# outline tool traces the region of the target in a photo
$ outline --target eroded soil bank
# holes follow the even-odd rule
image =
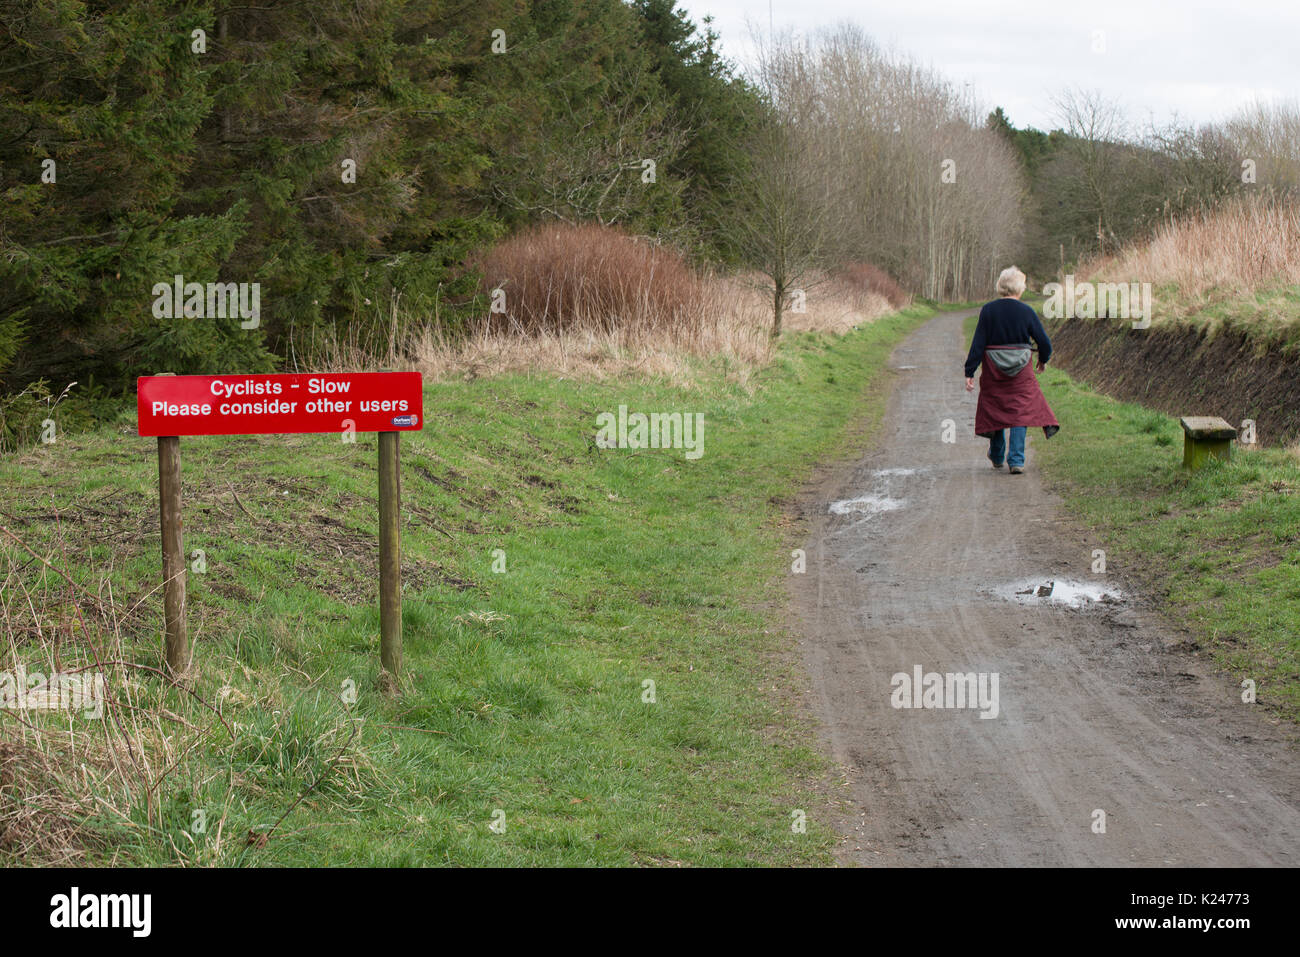
[[[1245,418],[1256,421],[1257,441],[1263,445],[1287,445],[1300,437],[1300,356],[1275,351],[1264,353],[1241,333],[1228,331],[1211,338],[1196,330],[1161,329],[1136,330],[1112,320],[1070,319],[1047,325],[1054,348],[1053,363],[1097,389],[1122,400],[1137,402],[1176,416],[1218,414],[1239,428]]]

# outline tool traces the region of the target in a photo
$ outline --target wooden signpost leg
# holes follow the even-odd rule
[[[158,438],[161,532],[163,560],[164,615],[165,627],[165,658],[168,672],[174,676],[182,675],[187,668],[189,655],[186,620],[186,581],[182,540],[180,450],[178,436],[163,436]]]
[[[379,513],[381,666],[392,676],[400,675],[402,667],[402,648],[400,538],[399,512],[400,508],[399,445],[400,432],[379,432]]]

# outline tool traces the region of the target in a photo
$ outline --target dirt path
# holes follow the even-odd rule
[[[790,577],[816,711],[845,774],[842,860],[869,865],[1300,865],[1300,765],[1289,728],[1277,728],[1263,712],[1240,702],[1240,689],[1177,647],[1186,638],[1172,630],[1118,576],[1091,574],[1093,541],[1063,518],[1057,499],[1044,490],[1037,474],[1034,448],[1046,440],[1032,429],[1025,476],[993,471],[983,456],[987,443],[972,436],[976,396],[965,393],[959,369],[967,348],[960,314],[945,314],[927,323],[893,353],[896,383],[880,439],[863,460],[821,481],[804,503],[813,526],[805,575]],[[892,675],[921,671],[997,674],[998,714],[988,719],[972,708],[894,708]],[[1123,600],[1087,602],[1075,609],[1059,601],[1069,582],[1120,592]],[[1015,593],[1054,579],[1054,600]],[[945,418],[956,421],[956,444],[940,441]],[[1093,833],[1094,810],[1105,811],[1105,834]],[[1053,441],[1070,441],[1068,421]]]

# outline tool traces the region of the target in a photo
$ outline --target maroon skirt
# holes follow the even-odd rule
[[[1059,425],[1043,395],[1035,374],[1032,360],[1014,376],[1008,376],[992,364],[987,348],[983,357],[974,433],[986,438],[1009,427],[1043,427],[1047,438],[1059,430]]]

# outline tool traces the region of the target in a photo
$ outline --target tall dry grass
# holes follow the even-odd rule
[[[697,273],[674,251],[605,227],[552,225],[522,232],[472,262],[484,272],[483,293],[503,290],[505,311],[485,314],[464,336],[449,337],[435,325],[428,326],[413,345],[414,365],[433,379],[488,376],[514,372],[540,371],[569,377],[596,378],[629,374],[649,375],[681,384],[691,381],[701,362],[721,361],[730,380],[746,384],[752,372],[772,360],[772,302],[760,276],[749,274],[722,276]],[[886,274],[864,267],[815,277],[806,292],[803,312],[786,312],[787,331],[819,331],[840,334],[891,311],[907,298]]]
[[[0,858],[25,863],[64,865],[83,862],[87,855],[110,854],[105,828],[89,822],[105,818],[129,831],[160,822],[154,776],[176,757],[186,729],[164,728],[161,715],[141,706],[136,676],[131,674],[128,634],[133,631],[134,610],[117,607],[105,578],[100,582],[107,590],[96,594],[76,584],[9,530],[0,526],[0,645],[5,675],[14,694],[20,665],[30,676],[55,674],[102,675],[106,681],[103,719],[24,707],[0,709]],[[58,697],[37,687],[35,702]]]
[[[1236,201],[1213,210],[1163,223],[1149,242],[1132,245],[1118,253],[1083,264],[1080,277],[1091,280],[1151,282],[1154,286],[1177,285],[1181,295],[1195,297],[1221,291],[1243,296],[1271,287],[1300,284],[1300,201],[1261,198]]]
[[[873,295],[884,298],[893,308],[900,308],[910,303],[911,297],[893,277],[883,269],[869,262],[854,262],[843,265],[832,273],[837,282],[847,289],[856,291],[860,294]]]
[[[372,763],[354,739],[360,725],[342,709],[319,708],[302,718],[286,706],[280,666],[256,673],[232,655],[208,655],[176,679],[164,672],[159,647],[156,587],[126,603],[113,591],[114,568],[88,565],[60,527],[36,548],[5,524],[0,524],[0,673],[13,682],[21,664],[30,690],[16,707],[0,707],[0,863],[44,865],[124,863],[219,864],[288,831],[280,826],[309,794],[318,802],[331,802],[335,791],[354,801],[375,786]],[[67,706],[48,680],[51,675],[102,675],[101,714]],[[248,824],[247,804],[271,790],[276,808]],[[316,779],[293,800],[284,784]],[[205,826],[197,828],[184,808],[202,810]],[[75,567],[88,571],[81,585],[63,569]]]
[[[718,359],[728,364],[734,379],[747,380],[749,371],[768,362],[774,346],[760,317],[766,305],[757,293],[737,283],[722,280],[703,283],[697,295],[705,316],[696,324],[662,327],[648,322],[611,323],[594,313],[591,321],[568,321],[557,327],[525,333],[484,321],[473,326],[467,335],[450,338],[434,325],[427,328],[413,345],[415,366],[431,379],[478,378],[514,373],[542,372],[566,377],[595,380],[622,375],[644,375],[683,384],[693,379],[695,359]]]

